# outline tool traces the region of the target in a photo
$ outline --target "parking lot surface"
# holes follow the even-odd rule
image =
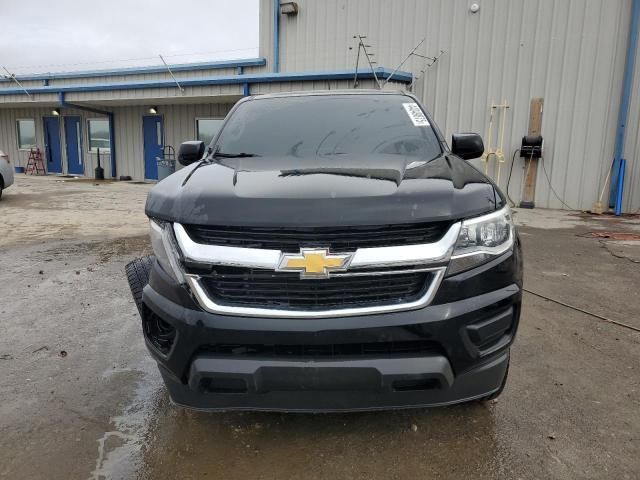
[[[146,354],[137,312],[124,277],[124,264],[150,251],[143,201],[151,185],[44,177],[18,177],[16,185],[3,193],[0,212],[0,479],[103,479],[222,478],[227,479],[446,478],[595,478],[636,479],[640,469],[640,242],[590,236],[592,232],[640,232],[640,218],[618,219],[542,210],[516,212],[525,251],[525,297],[520,329],[513,349],[509,383],[497,401],[431,409],[349,414],[204,413],[187,411],[171,405],[154,362]]]

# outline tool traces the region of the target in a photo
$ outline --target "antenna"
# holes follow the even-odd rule
[[[360,55],[360,51],[363,51],[368,63],[374,78],[379,89],[382,89],[382,85],[376,73],[374,65],[378,63],[371,58],[376,55],[366,50],[373,47],[364,43],[364,39],[367,39],[366,35],[357,34],[353,36],[354,39],[358,39],[358,50],[356,60],[356,65],[354,77],[354,88],[358,86],[357,79],[358,71]]]
[[[355,71],[354,75],[353,86],[354,89],[358,87],[358,82],[357,80],[358,76],[358,72],[360,53],[360,44],[358,44],[358,49],[356,57]],[[349,47],[349,51],[350,50],[354,49],[351,47]],[[352,38],[356,38],[355,36]]]
[[[180,84],[174,75],[169,66],[161,54],[158,54],[159,58],[161,59],[171,76],[174,81],[181,92],[182,94],[186,93],[184,89]]]
[[[3,70],[8,74],[8,78],[14,81],[24,92],[30,99],[33,99],[31,95],[23,85],[17,80],[16,75],[10,72],[9,71],[5,66],[2,66]]]
[[[415,55],[415,51],[423,44],[426,39],[426,37],[425,36],[412,50],[400,63],[387,78],[382,85],[384,87],[391,79],[396,72],[403,66],[406,61],[414,55]]]
[[[446,53],[446,51],[440,50],[437,56],[431,57],[415,53],[412,54],[418,57],[424,59],[423,68],[420,70],[418,75],[414,76],[413,80],[409,86],[409,91],[413,91],[413,88],[415,84],[428,69],[432,66],[438,61],[440,57]]]

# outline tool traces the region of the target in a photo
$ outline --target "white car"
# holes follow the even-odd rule
[[[3,190],[8,187],[14,183],[14,179],[13,168],[10,163],[9,156],[0,149],[0,198],[1,198]]]

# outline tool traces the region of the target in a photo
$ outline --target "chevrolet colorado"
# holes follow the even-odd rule
[[[400,92],[354,90],[277,94],[243,98],[234,106],[208,148],[201,142],[184,142],[179,150],[179,161],[187,166],[154,186],[146,202],[154,254],[127,264],[128,281],[141,316],[145,341],[175,404],[198,409],[227,410],[339,411],[434,406],[495,397],[502,391],[507,378],[510,351],[520,316],[522,277],[521,247],[505,197],[493,183],[465,160],[481,156],[484,146],[478,134],[453,134],[451,149],[428,113],[414,96]]]

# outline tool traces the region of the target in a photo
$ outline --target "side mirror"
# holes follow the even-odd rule
[[[189,165],[199,160],[203,157],[205,151],[205,147],[204,142],[200,141],[188,141],[182,143],[179,147],[178,158],[179,163],[185,166]]]
[[[473,133],[460,133],[452,135],[452,153],[463,159],[468,160],[481,157],[484,152],[484,146],[483,141],[480,135]]]

